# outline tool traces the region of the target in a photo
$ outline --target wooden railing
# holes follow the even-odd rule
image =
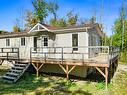
[[[31,59],[36,59],[36,58],[40,60],[41,62],[41,60],[45,60],[45,61],[49,59],[56,59],[61,61],[62,62],[67,59],[68,60],[78,60],[83,61],[87,59],[93,58],[98,56],[105,55],[108,61],[110,62],[110,59],[113,58],[119,54],[119,49],[118,47],[108,46],[83,46],[81,47],[38,47],[34,48],[34,47],[30,49],[30,59],[33,60]],[[73,48],[78,48],[78,51],[73,51]]]
[[[0,48],[0,58],[4,58],[8,60],[10,58],[17,58],[18,60],[19,56],[19,48]],[[15,54],[15,55],[14,56],[14,54]]]

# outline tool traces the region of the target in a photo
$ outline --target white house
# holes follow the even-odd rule
[[[61,47],[67,47],[69,48],[64,48],[64,52],[72,53],[70,52],[82,53],[86,53],[86,55],[84,57],[86,59],[93,55],[88,55],[88,53],[92,50],[90,50],[87,48],[78,48],[76,47],[93,46],[100,46],[101,44],[101,38],[103,37],[103,33],[99,24],[98,23],[90,24],[86,24],[78,26],[71,26],[63,28],[59,28],[53,27],[45,24],[37,23],[30,31],[15,33],[9,33],[1,34],[0,37],[0,48],[17,47],[19,48],[19,58],[22,59],[30,59],[30,51],[36,52],[42,51],[46,53],[54,51],[53,47],[54,48],[55,47],[56,51],[62,52],[61,51]],[[76,67],[76,69],[75,70],[71,72],[71,74],[76,76],[85,77],[89,72],[88,67]],[[43,67],[42,71],[45,72],[58,73],[62,73],[62,70],[56,65],[47,65]],[[78,55],[66,54],[64,56],[65,59],[78,59],[82,58],[82,56]],[[59,54],[53,54],[55,55],[50,54],[48,55],[46,55],[50,58],[59,58],[62,56]],[[33,54],[34,57],[40,57],[45,55],[39,53],[35,55]],[[43,48],[41,51],[41,47]],[[34,47],[36,48],[31,48]],[[40,46],[40,50],[39,48]],[[59,46],[60,48],[58,48]]]

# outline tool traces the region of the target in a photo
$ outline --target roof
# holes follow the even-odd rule
[[[28,33],[26,32],[10,32],[6,33],[0,34],[0,38],[5,38],[18,37],[28,36]]]
[[[92,24],[88,24],[80,25],[75,25],[64,27],[58,27],[52,26],[45,24],[41,24],[46,27],[50,30],[56,30],[63,29],[67,29],[78,28],[91,27],[92,27]]]
[[[103,33],[101,30],[101,28],[98,23],[92,24],[77,25],[75,26],[61,27],[56,27],[45,24],[44,24],[39,23],[35,25],[32,29],[28,31],[18,32],[12,32],[4,33],[0,35],[0,38],[13,37],[18,37],[27,36],[36,35],[34,33],[40,31],[48,31],[50,33],[55,33],[53,34],[62,33],[75,32],[75,31],[78,32],[76,31],[80,32],[84,32],[88,29],[96,27],[99,27],[97,28],[101,31],[99,31],[99,35],[101,35],[102,37]],[[30,32],[34,32],[33,34]]]

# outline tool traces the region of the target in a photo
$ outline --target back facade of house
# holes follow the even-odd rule
[[[17,33],[9,33],[1,35],[0,36],[0,48],[19,48],[19,58],[21,59],[25,59],[27,60],[31,58],[31,56],[35,58],[39,58],[41,60],[39,61],[44,60],[45,55],[43,54],[46,53],[47,53],[46,57],[52,59],[61,59],[61,52],[62,53],[64,53],[64,56],[62,56],[63,59],[68,59],[68,60],[72,59],[77,60],[84,58],[82,59],[87,59],[92,56],[94,55],[90,53],[89,52],[93,51],[83,47],[94,46],[100,46],[101,44],[101,39],[103,35],[103,32],[102,32],[100,27],[99,24],[95,23],[96,24],[90,24],[79,26],[74,26],[63,28],[57,28],[49,26],[45,24],[41,24],[39,23],[35,25],[30,31]],[[86,67],[78,67],[72,72],[70,73],[73,75],[82,77],[86,77],[87,74],[91,72],[92,69],[90,69]],[[45,67],[44,65],[42,72],[63,73],[61,69],[56,65],[46,65]],[[56,52],[56,54],[52,54],[52,52]],[[85,54],[83,57],[81,53],[83,53]],[[18,55],[12,54],[12,56],[16,56]],[[3,55],[5,54],[1,54],[1,56]]]

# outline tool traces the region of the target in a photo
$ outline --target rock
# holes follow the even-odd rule
[[[14,66],[13,62],[5,61],[2,63],[2,66],[5,66],[9,69],[13,67]]]

